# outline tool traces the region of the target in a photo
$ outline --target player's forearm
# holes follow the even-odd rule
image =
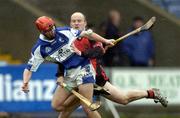
[[[23,75],[23,83],[28,83],[32,75],[32,72],[27,69],[25,69]]]
[[[81,36],[85,36],[89,38],[90,39],[101,42],[107,44],[108,40],[97,34],[93,32],[93,31],[89,29],[90,30],[84,31],[82,31]]]
[[[106,44],[107,43],[107,39],[106,39],[95,33],[91,33],[93,34],[88,37],[92,39],[93,39],[93,40],[101,42]]]
[[[64,80],[64,76],[59,76],[57,79],[57,84],[58,84],[62,85]]]
[[[62,76],[63,78],[64,74],[64,66],[62,64],[58,63],[58,68],[57,72],[55,76],[58,77]]]

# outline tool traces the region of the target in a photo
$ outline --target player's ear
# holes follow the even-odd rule
[[[85,21],[85,28],[87,25],[87,21],[85,19],[84,23]]]

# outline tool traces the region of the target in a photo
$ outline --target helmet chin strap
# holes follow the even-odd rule
[[[48,37],[47,35],[43,35],[48,39],[46,40],[54,40],[55,36]]]
[[[56,29],[55,28],[57,27],[53,26],[52,30],[48,33],[43,33],[43,34],[47,39],[48,40],[53,40],[55,37],[55,31]]]

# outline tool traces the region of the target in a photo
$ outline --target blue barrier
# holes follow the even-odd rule
[[[56,74],[57,65],[53,64],[42,64],[38,70],[37,72],[33,73],[30,83],[29,87],[30,91],[27,95],[21,91],[22,80],[22,76],[25,65],[21,65],[13,66],[12,65],[0,67],[0,111],[13,112],[33,112],[38,111],[36,112],[43,111],[52,111],[51,104],[50,102],[52,98],[55,87],[56,89],[56,84],[55,79],[56,81],[55,72]]]

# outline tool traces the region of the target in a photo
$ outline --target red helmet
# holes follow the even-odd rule
[[[53,28],[51,27],[55,25],[55,22],[50,18],[46,16],[42,16],[40,17],[35,21],[36,27],[37,27],[39,31],[47,31],[51,29],[49,28]]]

